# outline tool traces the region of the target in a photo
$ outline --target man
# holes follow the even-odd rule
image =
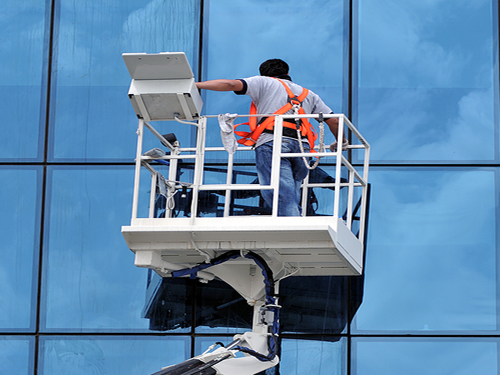
[[[285,84],[297,98],[304,92],[302,87],[292,82],[289,72],[289,65],[281,59],[270,59],[260,65],[259,70],[261,75],[237,80],[220,79],[201,82],[196,82],[197,88],[215,91],[233,91],[239,95],[249,95],[256,107],[258,114],[274,114],[289,102],[289,95]],[[281,161],[280,174],[280,191],[278,209],[278,216],[301,216],[300,197],[300,186],[308,171],[302,158],[292,157],[288,158],[284,157]],[[266,127],[255,141],[256,165],[260,185],[270,185],[271,166],[273,143],[273,130]],[[306,114],[331,114],[333,110],[326,106],[319,96],[310,90],[300,104]],[[293,125],[283,129],[282,153],[297,153],[301,152],[294,120],[286,120]],[[338,118],[330,118],[325,121],[336,138],[338,130]],[[266,203],[272,208],[273,194],[268,190],[261,190],[262,194]],[[310,148],[307,137],[303,137],[304,152],[309,152]],[[348,144],[345,136],[342,144]],[[285,114],[294,114],[291,109]],[[260,124],[266,119],[259,119]]]

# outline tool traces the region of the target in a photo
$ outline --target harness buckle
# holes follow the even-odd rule
[[[295,104],[301,104],[301,102],[297,96],[296,95],[292,97],[289,95],[287,100],[290,104],[294,105]],[[293,96],[293,93],[292,94]]]
[[[324,122],[324,116],[322,112],[320,112],[318,116],[318,122],[320,123]]]
[[[296,104],[292,102],[292,108],[295,115],[299,114],[300,104]],[[300,118],[296,118],[294,119],[296,124],[296,129],[299,130],[301,126],[301,120]]]

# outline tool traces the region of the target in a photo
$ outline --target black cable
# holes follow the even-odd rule
[[[244,254],[244,257],[252,260],[261,268],[264,279],[266,302],[266,308],[274,313],[274,316],[271,335],[269,336],[268,345],[270,353],[266,355],[245,347],[237,346],[235,348],[243,352],[253,356],[262,361],[271,361],[276,357],[278,349],[277,341],[276,337],[279,332],[279,306],[276,305],[275,292],[275,284],[272,270],[261,256],[251,251]],[[205,269],[242,256],[241,250],[231,250],[220,255],[214,258],[208,263],[200,263],[193,267],[172,271],[172,277],[177,277],[188,276],[193,279],[196,278],[197,273]]]

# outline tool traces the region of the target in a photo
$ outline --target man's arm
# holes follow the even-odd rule
[[[200,82],[196,82],[197,88],[215,91],[241,91],[243,88],[243,84],[240,80],[218,79],[216,80],[212,80]]]
[[[329,127],[336,139],[338,135],[339,126],[339,123],[338,118],[328,118],[330,119],[326,119],[325,121]],[[342,144],[346,143],[347,142],[347,138],[345,136],[345,131],[344,134]]]

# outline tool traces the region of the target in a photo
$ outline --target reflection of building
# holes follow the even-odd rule
[[[251,329],[252,309],[243,298],[225,283],[216,280],[200,287],[190,279],[162,279],[154,275],[150,287],[154,289],[142,315],[150,321],[150,330],[161,331],[191,327],[193,320],[192,312],[186,305],[186,299],[196,298],[198,306],[195,316],[195,325],[216,328],[225,327],[236,328],[236,331]],[[326,333],[333,336],[329,340],[338,340],[360,304],[362,299],[363,277],[305,277],[285,279],[280,286],[280,304],[282,308],[280,323],[283,334],[290,333],[308,334]],[[348,309],[346,305],[348,291],[351,291],[352,306]]]
[[[0,47],[3,63],[0,75],[4,130],[0,143],[0,203],[2,244],[0,254],[0,355],[5,373],[27,374],[62,374],[69,368],[64,358],[83,365],[95,362],[102,373],[151,373],[167,363],[178,363],[215,341],[232,336],[233,328],[184,327],[160,334],[149,329],[149,320],[142,318],[147,271],[137,269],[118,229],[130,218],[136,121],[125,95],[130,80],[120,55],[126,51],[185,51],[197,78],[233,78],[255,74],[259,63],[269,57],[280,57],[290,62],[293,80],[319,93],[336,111],[346,113],[372,145],[370,225],[363,301],[353,320],[339,336],[330,315],[319,332],[293,333],[302,313],[299,306],[283,339],[281,373],[334,374],[498,374],[498,253],[499,247],[498,2],[494,0],[464,1],[312,0],[301,2],[262,2],[207,0],[168,1],[132,0],[91,2],[5,0]],[[204,99],[207,113],[248,111],[248,103],[230,94],[210,93]],[[200,305],[202,289],[188,290],[183,317],[196,317],[201,323],[212,307]],[[172,129],[166,124],[161,134],[175,132],[182,145],[189,145],[193,135],[188,128]],[[342,287],[326,279],[324,287],[340,296]],[[55,347],[71,348],[72,356],[56,356]],[[341,318],[350,314],[351,302],[343,300]],[[228,315],[244,327],[244,315]],[[216,157],[210,161],[216,169],[222,162]],[[290,25],[303,25],[290,36]],[[212,143],[218,143],[218,134],[213,134]]]

